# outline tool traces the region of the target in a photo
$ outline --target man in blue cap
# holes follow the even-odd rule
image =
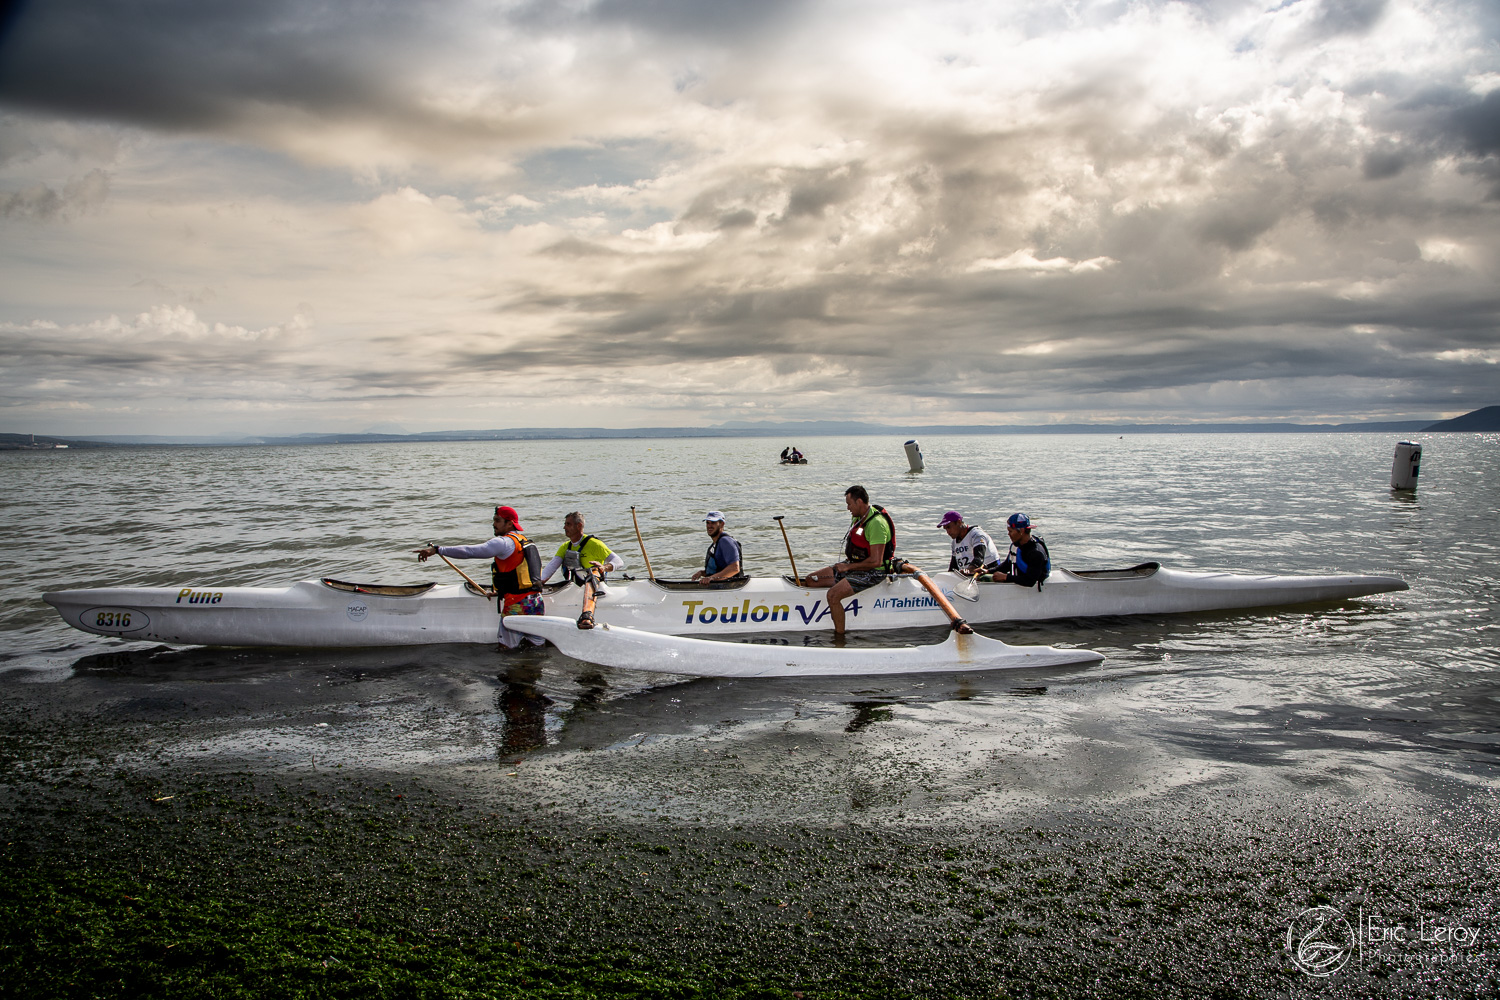
[[[1032,536],[1030,518],[1024,513],[1017,512],[1008,517],[1007,528],[1011,543],[1008,555],[992,578],[996,582],[1010,582],[1025,586],[1035,586],[1039,589],[1050,572],[1050,557],[1045,543],[1040,536]]]
[[[710,541],[705,557],[704,569],[694,573],[692,579],[708,584],[729,580],[743,575],[741,564],[742,555],[739,543],[724,531],[725,517],[721,511],[713,510],[704,515],[705,528]]]

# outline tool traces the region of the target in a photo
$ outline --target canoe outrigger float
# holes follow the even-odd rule
[[[981,635],[952,633],[943,642],[921,646],[835,648],[707,641],[606,625],[581,631],[572,619],[552,616],[510,618],[506,627],[547,639],[569,657],[605,666],[704,677],[868,676],[872,675],[979,671],[1095,664],[1103,660],[1103,655],[1089,650],[1040,646],[1013,646]]]
[[[249,587],[105,588],[50,592],[42,595],[71,626],[96,634],[177,644],[322,647],[494,642],[498,631],[495,604],[468,584],[377,585],[313,579],[278,588]],[[1334,601],[1408,589],[1404,581],[1390,576],[1258,576],[1172,570],[1153,562],[1124,569],[1077,571],[1056,568],[1040,590],[1006,583],[980,583],[972,599],[965,597],[957,574],[933,573],[932,580],[971,624],[1146,614],[1172,614]],[[753,577],[706,587],[692,582],[626,580],[611,582],[597,609],[599,622],[651,633],[700,637],[830,629],[825,590],[803,587],[788,577]],[[912,576],[896,576],[845,602],[849,629],[865,630],[948,625],[950,620],[936,599]],[[582,606],[582,588],[566,582],[545,588],[546,615],[577,618]]]

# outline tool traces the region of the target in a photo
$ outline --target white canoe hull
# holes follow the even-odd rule
[[[551,616],[512,618],[515,630],[548,639],[566,655],[582,661],[612,667],[705,677],[753,678],[757,677],[852,676],[993,670],[1091,664],[1104,660],[1101,654],[1088,650],[1041,646],[1019,647],[976,634],[951,633],[943,642],[922,646],[834,648],[726,642],[668,635],[603,624],[589,630],[578,630],[574,619]]]
[[[307,580],[284,587],[103,588],[52,592],[42,595],[72,627],[97,634],[177,644],[326,647],[495,642],[498,632],[495,605],[463,584],[390,587]],[[973,602],[953,596],[958,577],[940,572],[932,577],[968,622],[983,623],[1146,614],[1171,614],[1342,600],[1408,588],[1402,580],[1385,576],[1255,576],[1179,571],[1146,564],[1132,569],[1076,572],[1056,568],[1042,590],[1007,584],[982,583]],[[736,587],[713,589],[640,580],[612,583],[597,608],[598,621],[655,633],[698,636],[827,630],[831,625],[825,590],[800,587],[783,577],[755,577]],[[849,629],[864,630],[947,625],[946,614],[912,577],[898,577],[860,593],[845,604]],[[546,614],[575,618],[581,609],[582,589],[565,584],[545,594]]]

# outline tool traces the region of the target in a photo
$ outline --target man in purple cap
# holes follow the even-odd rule
[[[1011,543],[1008,555],[992,578],[997,582],[1010,582],[1029,587],[1036,586],[1039,590],[1050,572],[1050,557],[1045,543],[1041,537],[1032,534],[1030,518],[1025,514],[1017,512],[1011,515],[1006,524]]]
[[[949,510],[943,517],[937,527],[945,531],[951,542],[952,553],[948,570],[969,576],[995,573],[1000,567],[1000,555],[992,539],[980,526],[967,526],[961,512]]]

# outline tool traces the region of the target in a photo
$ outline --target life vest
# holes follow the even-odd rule
[[[885,546],[884,557],[878,569],[884,569],[888,567],[895,550],[896,534],[894,522],[884,508],[871,503],[870,510],[866,517],[851,526],[845,538],[845,550],[846,560],[850,562],[860,562],[870,555],[870,547],[865,537],[865,525],[875,516],[883,517],[890,527],[891,539]]]
[[[717,565],[716,556],[719,538],[715,538],[709,545],[706,552],[704,564],[704,576],[715,574],[726,567]],[[725,533],[721,533],[720,537],[729,537],[740,548],[741,554],[739,576],[745,576],[742,548],[737,540]]]
[[[1039,534],[1032,534],[1030,541],[1036,544],[1042,555],[1042,564],[1035,585],[1039,591],[1045,580],[1050,574],[1050,553],[1044,540]],[[1037,568],[1025,562],[1021,555],[1020,547],[1012,543],[1008,559],[1017,575],[1024,575],[1037,571]]]
[[[505,536],[513,541],[514,549],[511,555],[503,559],[496,557],[493,561],[492,579],[497,593],[505,596],[540,591],[541,560],[536,546],[519,531],[512,531]]]
[[[582,583],[588,576],[588,570],[583,569],[583,547],[594,539],[594,535],[584,535],[577,542],[575,547],[573,542],[567,543],[567,549],[562,550],[562,569],[574,583]]]

